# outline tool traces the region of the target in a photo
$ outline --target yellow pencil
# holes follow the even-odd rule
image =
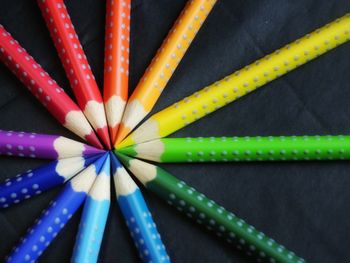
[[[151,111],[162,92],[181,60],[208,15],[213,7],[217,0],[189,0],[187,4],[180,15],[153,59],[147,69],[130,98],[125,109],[121,125],[118,132],[116,143],[117,144],[128,135],[133,128]]]
[[[152,116],[118,145],[117,148],[125,147],[135,143],[139,143],[166,136],[218,109],[265,84],[332,49],[339,45],[344,43],[350,39],[350,13],[342,17],[307,35],[263,58],[213,84],[170,106]]]

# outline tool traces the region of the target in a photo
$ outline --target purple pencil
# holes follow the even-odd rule
[[[76,141],[72,140],[62,136],[31,133],[8,131],[0,130],[0,155],[27,157],[49,159],[58,159],[83,156],[85,157],[101,153],[104,151]]]

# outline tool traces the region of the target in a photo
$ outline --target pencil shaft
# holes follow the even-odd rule
[[[242,161],[289,161],[312,160],[350,160],[350,136],[340,135],[334,136],[328,135],[326,136],[294,136],[242,137],[223,137],[217,138],[213,137],[207,138],[165,138],[139,144],[119,150],[119,152],[123,153],[143,159],[166,163],[179,162],[224,162],[231,161],[235,162]]]
[[[296,256],[296,255],[277,243],[272,239],[257,230],[246,222],[216,203],[182,181],[179,180],[164,170],[156,166],[120,155],[118,155],[131,172],[149,189],[156,194],[190,218],[194,220],[199,224],[205,226],[207,229],[215,232],[217,236],[224,238],[227,242],[235,244],[239,250],[244,248],[247,253],[256,255],[259,259],[269,260],[272,262],[304,262],[304,260]]]
[[[139,189],[136,189],[133,193],[126,196],[118,196],[118,202],[121,209],[127,225],[135,244],[139,251],[139,255],[143,262],[170,262],[164,246],[161,240],[160,240],[158,231],[150,213],[143,197]]]
[[[130,234],[134,241],[135,245],[139,252],[139,255],[143,262],[170,262],[169,257],[162,242],[155,223],[140,190],[125,169],[113,155],[112,158],[112,163],[115,187],[117,196],[117,201],[124,217],[127,226],[128,226]]]
[[[0,184],[0,207],[5,208],[23,201],[48,190],[54,187],[62,184],[84,169],[88,165],[98,158],[97,156],[86,159],[80,157],[76,157],[54,161],[48,164],[33,170],[29,170],[26,172],[11,178]]]
[[[89,156],[102,153],[103,151],[90,146],[67,138],[62,136],[20,132],[6,131],[0,130],[0,155],[15,156],[48,159],[58,159],[82,156]]]
[[[350,39],[350,14],[346,15],[284,47],[213,84],[170,106],[155,114],[151,117],[122,142],[117,147],[121,148],[135,143],[139,143],[166,136],[186,126],[212,112],[245,95],[311,60],[344,43]]]
[[[82,216],[80,222],[76,240],[71,261],[76,263],[85,262],[91,262],[89,263],[97,262],[100,249],[106,224],[110,205],[110,160],[108,156],[102,168],[88,194],[84,207]]]
[[[96,132],[105,145],[110,149],[110,144],[106,119],[101,95],[85,54],[75,30],[63,0],[48,0],[44,1],[38,0],[37,3],[40,8],[58,53],[75,96],[80,107]]]
[[[128,96],[129,59],[130,31],[130,19],[131,1],[127,0],[121,1],[107,0],[106,7],[106,20],[105,43],[105,48],[104,55],[105,59],[104,64],[104,99],[106,114],[110,132],[111,140],[114,144],[124,109]]]
[[[127,104],[118,136],[117,143],[127,135],[151,110],[159,98],[163,90],[179,64],[205,20],[215,4],[217,0],[190,0],[186,5],[167,36],[139,82],[135,90],[132,94]]]
[[[69,182],[67,184],[60,193],[50,204],[48,208],[43,211],[41,216],[36,221],[34,225],[28,230],[26,235],[21,240],[14,248],[11,254],[7,257],[6,262],[10,263],[25,262],[36,262],[43,252],[51,243],[84,201],[89,190],[96,177],[96,171],[99,170],[103,157],[102,157],[93,165],[91,165]]]
[[[99,148],[102,148],[98,140],[89,123],[80,109],[56,82],[42,68],[19,44],[5,29],[1,24],[0,26],[0,59],[18,78],[27,88],[56,119],[64,126],[82,138],[88,141]]]

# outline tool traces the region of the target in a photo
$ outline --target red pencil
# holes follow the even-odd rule
[[[102,97],[90,67],[75,30],[63,0],[39,0],[37,1],[58,53],[78,103],[80,107],[103,143],[109,150],[111,147]]]
[[[92,128],[82,112],[79,108],[56,82],[42,68],[19,44],[5,29],[1,24],[0,26],[0,59],[20,80],[31,92],[48,110],[61,124],[79,136],[85,139],[93,145],[99,148],[103,148]]]
[[[117,1],[111,0],[107,0],[106,15],[105,47],[104,76],[104,100],[107,119],[111,138],[113,145],[115,142],[117,133],[127,100],[128,94],[129,59],[130,24],[130,0]]]

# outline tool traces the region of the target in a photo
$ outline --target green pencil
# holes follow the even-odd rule
[[[194,220],[198,223],[215,232],[219,236],[225,239],[227,242],[236,244],[238,249],[245,249],[249,255],[254,253],[259,259],[268,260],[271,262],[276,262],[301,263],[305,261],[294,254],[281,245],[277,244],[274,240],[261,233],[241,219],[236,216],[206,197],[202,194],[157,166],[119,154],[117,155],[126,166],[141,182],[146,187],[183,213]]]
[[[163,163],[188,162],[200,162],[253,161],[289,161],[312,160],[350,160],[350,136],[339,135],[335,136],[326,135],[328,136],[290,136],[246,137],[216,137],[205,138],[201,137],[197,138],[165,138],[151,141],[119,149],[118,152],[130,156]]]

